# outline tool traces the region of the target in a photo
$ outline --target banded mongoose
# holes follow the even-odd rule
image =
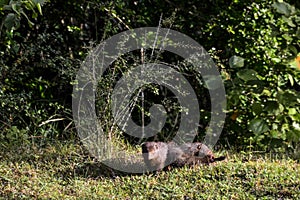
[[[186,143],[182,145],[178,145],[173,142],[166,143],[162,142],[145,142],[142,146],[142,150],[145,163],[149,170],[153,171],[154,169],[159,171],[163,169],[166,165],[170,165],[176,167],[181,167],[185,165],[208,164],[212,163],[216,161],[220,161],[226,158],[223,156],[216,158],[210,149],[205,145],[199,142],[191,143]]]
[[[158,171],[162,170],[165,166],[165,163],[167,159],[168,150],[168,146],[167,143],[161,142],[145,142],[142,146],[142,150],[144,161],[149,170],[152,171],[156,170]]]

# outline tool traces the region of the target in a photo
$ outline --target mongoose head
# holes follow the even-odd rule
[[[145,157],[146,155],[148,160],[154,159],[157,155],[157,151],[159,150],[159,147],[157,143],[153,142],[147,142],[143,144],[142,147],[142,152]]]
[[[160,142],[146,142],[142,144],[142,151],[145,164],[147,165],[150,170],[160,170],[164,167],[167,156],[168,147],[166,143]]]
[[[201,143],[196,143],[198,144],[197,148],[198,148],[197,156],[201,158],[202,162],[207,163],[213,163],[215,161],[215,157],[212,151],[205,145]]]

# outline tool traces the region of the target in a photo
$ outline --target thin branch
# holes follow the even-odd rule
[[[156,45],[159,32],[159,31],[161,27],[162,18],[163,14],[161,14],[158,26],[155,38],[153,45],[151,54],[150,59],[151,61],[152,55],[153,57],[155,47]]]
[[[118,17],[115,13],[111,12],[112,11],[106,8],[103,9],[106,11],[115,18],[121,23],[129,30],[131,29],[123,20]]]
[[[56,118],[58,119],[53,119],[47,120],[38,125],[38,127],[40,127],[48,123],[52,122],[65,120],[65,118]]]

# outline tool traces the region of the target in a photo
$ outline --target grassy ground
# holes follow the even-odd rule
[[[253,154],[228,154],[228,161],[220,162],[214,166],[198,166],[190,168],[175,169],[157,174],[131,175],[121,173],[117,174],[99,164],[89,157],[80,145],[71,143],[63,144],[60,143],[42,148],[25,148],[19,147],[12,150],[0,150],[0,199],[105,199],[300,199],[300,164],[295,161],[288,159],[270,159],[269,155],[254,156]]]

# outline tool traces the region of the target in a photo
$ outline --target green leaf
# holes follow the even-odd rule
[[[280,63],[281,61],[281,59],[279,58],[271,58],[272,61],[276,63]]]
[[[20,15],[20,8],[17,4],[13,3],[12,5],[11,3],[11,7],[13,10],[14,11],[19,15]]]
[[[299,26],[296,32],[296,36],[299,40],[300,38],[300,28]]]
[[[278,93],[277,96],[278,101],[282,104],[287,107],[291,107],[295,106],[298,102],[299,97],[297,96],[299,95],[295,94],[296,93],[290,90],[286,90],[286,91]]]
[[[204,86],[209,89],[212,90],[214,90],[221,87],[223,84],[220,78],[220,77],[212,75],[206,75],[208,76],[204,76],[205,84]]]
[[[245,70],[240,70],[237,74],[238,77],[244,81],[257,80],[257,72],[251,69],[243,69]]]
[[[11,45],[12,49],[15,53],[18,53],[20,48],[20,44],[15,43]]]
[[[264,91],[265,87],[266,84],[262,81],[258,80],[249,80],[251,81],[247,81],[247,85],[252,86],[252,92],[257,93],[255,94],[260,94]]]
[[[45,3],[46,2],[48,1],[46,0],[31,0],[36,4],[41,4],[41,5]]]
[[[296,129],[292,130],[291,130],[287,132],[287,139],[290,141],[296,142],[300,142],[300,131],[298,130],[294,130]]]
[[[7,4],[9,2],[5,2],[5,0],[1,0],[0,3],[0,8],[1,8]]]
[[[41,16],[42,14],[43,16],[42,11],[41,4],[39,3],[36,4],[38,10]]]
[[[279,109],[279,103],[276,101],[268,101],[264,103],[264,110],[271,114],[279,114],[280,110]]]
[[[298,53],[298,52],[297,48],[293,45],[289,45],[288,48],[289,51],[293,53],[292,54],[296,56]]]
[[[26,18],[28,23],[31,28],[34,24],[29,18],[25,12],[21,11],[21,14]]]
[[[32,18],[37,18],[38,17],[38,13],[36,12],[32,12]]]
[[[295,27],[297,26],[293,23],[292,19],[285,17],[287,16],[282,16],[283,21],[287,23],[290,27]]]
[[[34,6],[35,6],[32,1],[26,1],[22,2],[24,3],[26,9],[29,10],[34,11]]]
[[[291,7],[288,3],[284,2],[274,2],[272,6],[274,8],[275,8],[278,13],[283,14],[287,16],[290,16],[291,12]]]
[[[282,37],[283,38],[288,42],[291,42],[293,39],[291,35],[289,34],[283,34]]]
[[[288,111],[289,116],[290,115],[294,115],[298,113],[297,112],[296,108],[289,108]]]
[[[261,113],[263,109],[261,103],[254,103],[252,106],[252,111],[257,115],[259,115]]]
[[[4,21],[4,26],[9,30],[11,30],[14,26],[17,19],[17,18],[14,13],[9,13],[6,17]]]
[[[3,10],[11,11],[12,9],[12,5],[4,5],[3,8]]]
[[[229,60],[229,64],[231,68],[239,68],[244,67],[244,58],[237,56],[233,55],[235,56],[232,56]]]
[[[300,116],[299,112],[293,115],[290,115],[290,118],[294,121],[300,121]]]
[[[256,119],[251,120],[249,126],[248,125],[248,130],[252,131],[257,134],[260,134],[265,132],[269,130],[269,128],[267,124],[264,119],[258,118],[254,118]]]
[[[271,138],[274,138],[279,139],[281,135],[279,131],[277,130],[271,130],[270,132]]]
[[[292,75],[290,74],[287,75],[291,85],[292,87],[294,84],[294,80]]]
[[[300,124],[296,122],[293,122],[292,125],[294,129],[300,131]]]

